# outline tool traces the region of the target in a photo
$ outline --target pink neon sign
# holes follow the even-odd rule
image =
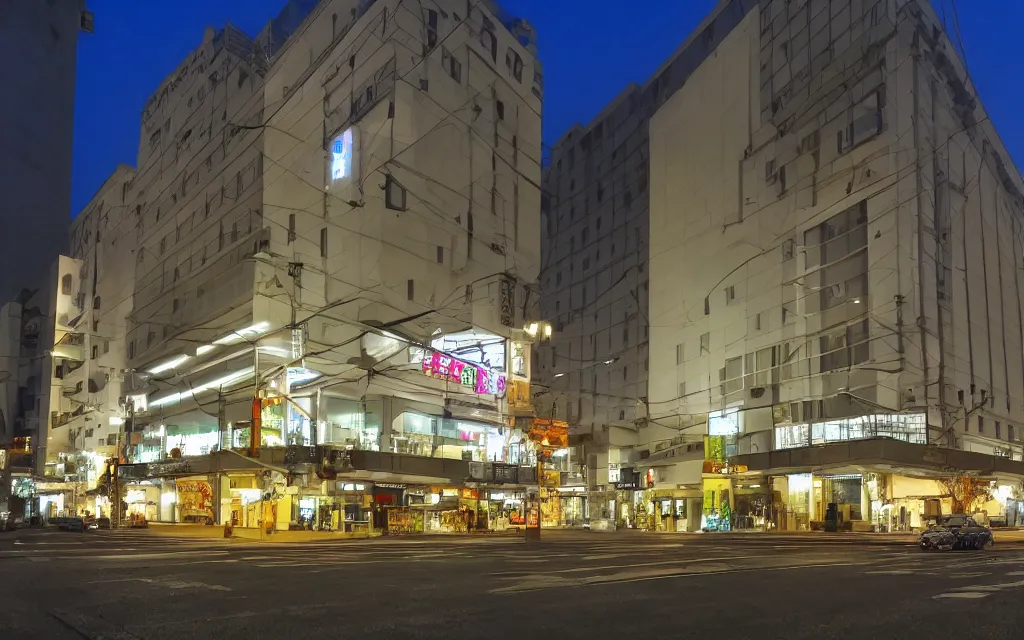
[[[466,363],[441,353],[426,351],[422,361],[422,369],[424,373],[433,377],[441,378],[457,384],[472,387],[477,394],[487,394],[501,396],[506,392],[506,376],[497,374],[485,368],[472,364]]]

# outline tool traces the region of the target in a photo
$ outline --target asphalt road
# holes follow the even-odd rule
[[[1024,546],[1002,544],[983,552],[922,553],[907,544],[860,536],[699,535],[551,534],[538,546],[507,538],[417,538],[296,544],[292,545],[161,538],[146,532],[21,532],[0,537],[0,638],[147,640],[191,638],[495,638],[776,638],[1024,638]]]

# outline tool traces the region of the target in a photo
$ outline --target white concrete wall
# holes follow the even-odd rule
[[[944,431],[971,425],[969,439],[1008,450],[1009,425],[1020,426],[1022,404],[1012,391],[1022,377],[1018,259],[1024,248],[1013,232],[1021,181],[990,126],[973,141],[961,130],[985,119],[979,105],[967,116],[954,114],[952,87],[962,69],[932,53],[919,62],[912,57],[919,20],[930,34],[935,15],[925,5],[834,0],[830,3],[761,3],[653,118],[651,124],[651,399],[653,416],[673,427],[701,431],[707,411],[729,407],[775,407],[775,423],[806,422],[821,418],[905,411],[927,414],[931,440],[945,442]],[[922,39],[919,46],[956,59],[944,35],[936,43]],[[673,432],[668,429],[644,436],[656,440]],[[822,238],[826,222],[838,239]],[[840,366],[828,360],[836,352],[846,358]],[[984,164],[971,149],[988,149]],[[845,211],[851,223],[836,223]]]

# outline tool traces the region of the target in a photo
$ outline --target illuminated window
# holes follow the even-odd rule
[[[344,179],[350,177],[352,172],[353,150],[353,131],[350,127],[334,139],[331,144],[331,180],[332,182]]]

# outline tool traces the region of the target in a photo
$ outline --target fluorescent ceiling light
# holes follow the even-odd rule
[[[124,424],[124,419],[120,417],[115,416],[111,416],[108,420],[109,425],[114,426],[119,426]]]
[[[191,357],[187,355],[182,355],[178,357],[156,366],[148,370],[149,373],[154,374],[160,373],[167,370],[175,368],[183,363]]]
[[[195,396],[197,394],[206,391],[216,389],[249,376],[252,375],[252,369],[243,369],[208,383],[194,387],[188,391],[169,395],[159,399],[154,400],[149,403],[150,407],[163,406],[184,399]]]
[[[205,354],[217,348],[213,345],[201,345],[196,350],[196,356],[200,356]]]

